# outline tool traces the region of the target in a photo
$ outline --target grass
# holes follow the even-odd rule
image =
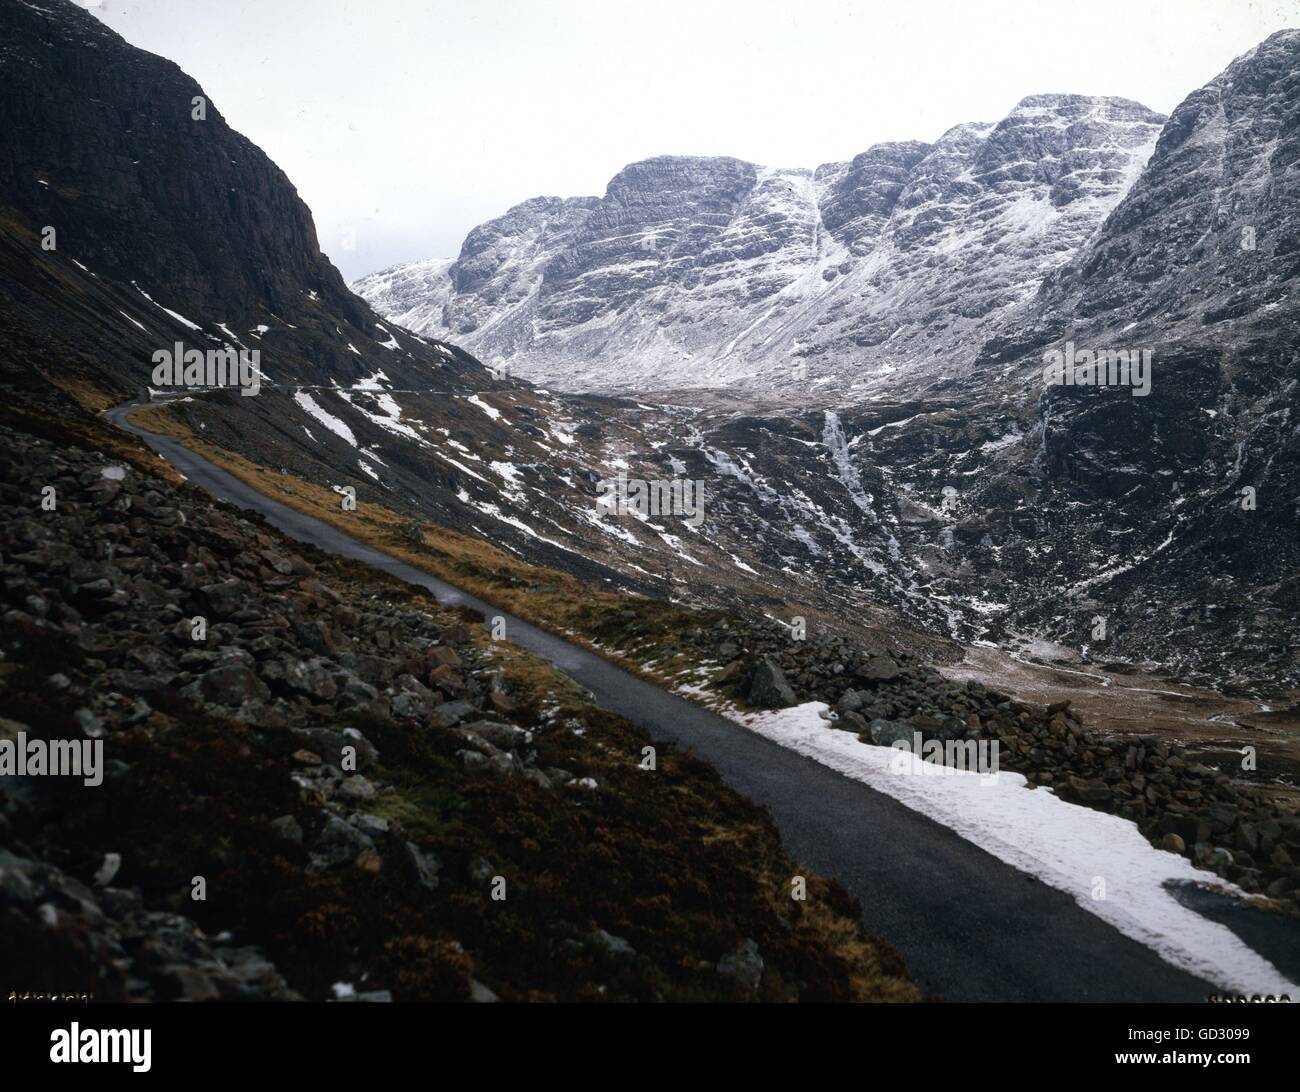
[[[550,632],[574,641],[626,669],[658,683],[671,685],[689,658],[646,666],[688,631],[727,617],[724,612],[691,610],[655,599],[595,588],[570,574],[528,563],[480,539],[432,524],[420,524],[421,541],[417,544],[404,534],[410,518],[362,497],[355,512],[343,512],[339,496],[330,489],[260,465],[202,438],[161,404],[133,412],[132,421],[150,431],[173,437],[266,496],[325,523]],[[637,629],[640,652],[609,643]]]

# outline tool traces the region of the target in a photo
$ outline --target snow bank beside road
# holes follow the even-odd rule
[[[937,771],[909,753],[862,743],[853,733],[835,729],[820,715],[829,708],[822,702],[812,702],[782,710],[752,715],[724,709],[724,715],[763,736],[872,787],[946,827],[1006,863],[1068,893],[1083,907],[1178,967],[1233,992],[1300,995],[1300,989],[1228,929],[1181,905],[1164,885],[1170,882],[1216,883],[1231,893],[1240,891],[1193,867],[1185,858],[1153,848],[1131,821],[1066,802],[1045,789],[1029,790],[1023,776],[1003,770],[995,778],[956,770]],[[1093,897],[1099,880],[1104,881],[1104,898]]]

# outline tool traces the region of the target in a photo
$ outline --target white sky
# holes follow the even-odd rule
[[[934,139],[958,121],[997,121],[1027,94],[1057,92],[1121,95],[1165,112],[1277,28],[1300,26],[1299,0],[579,0],[101,0],[95,13],[132,43],[174,60],[201,84],[231,124],[258,144],[286,171],[314,213],[322,246],[348,279],[398,262],[456,254],[469,228],[532,196],[602,194],[609,178],[628,162],[661,154],[731,155],[772,166],[806,166],[851,157],[881,140]]]

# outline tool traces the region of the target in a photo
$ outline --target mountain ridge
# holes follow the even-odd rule
[[[909,359],[923,361],[975,347],[1007,306],[1022,300],[1094,230],[1146,161],[1163,117],[1125,98],[1063,95],[1027,95],[1001,122],[954,125],[932,144],[920,141],[879,143],[847,162],[826,162],[814,168],[768,168],[730,157],[660,156],[630,164],[614,175],[602,197],[527,200],[471,231],[457,259],[402,265],[354,281],[353,288],[386,315],[420,333],[445,333],[529,379],[585,390],[724,385],[793,386],[811,371],[813,382],[850,390],[867,360],[883,378],[897,370],[890,359],[901,348]],[[942,314],[951,330],[934,342],[933,315]],[[1020,239],[1018,254],[1004,254],[1010,235]]]

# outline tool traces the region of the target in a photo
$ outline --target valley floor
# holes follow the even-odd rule
[[[1017,694],[1021,699],[1047,705],[1068,700],[1093,725],[1108,733],[1149,733],[1180,742],[1204,762],[1215,763],[1225,759],[1239,764],[1243,747],[1255,746],[1261,775],[1272,783],[1273,793],[1300,806],[1300,690],[1270,702],[1231,696],[1160,677],[1082,661],[1068,649],[1035,641],[1023,652],[986,646],[964,646],[962,662],[941,667],[943,675],[954,680],[975,679],[987,686]]]
[[[1035,868],[1031,857],[990,850],[988,836],[998,823],[991,812],[973,826],[929,810],[920,795],[903,803],[837,760],[764,729],[772,720],[748,721],[752,731],[625,671],[588,650],[540,629],[307,515],[268,498],[173,439],[148,432],[128,422],[126,409],[110,416],[153,446],[197,485],[258,512],[291,535],[433,590],[445,603],[469,606],[504,618],[511,640],[544,656],[592,693],[599,704],[639,724],[657,738],[675,740],[712,764],[731,786],[769,808],[792,855],[838,880],[863,903],[866,921],[900,949],[921,986],[952,1000],[1198,1000],[1216,989],[1295,991],[1285,974],[1228,928],[1185,910],[1197,927],[1172,944],[1181,913],[1169,894],[1167,931],[1151,920],[1156,884],[1116,883],[1102,917],[1078,893],[1087,883],[1079,876],[1064,884],[1050,867]],[[1099,825],[1130,830],[1117,872],[1141,872],[1143,854],[1157,855],[1124,820],[1081,809],[1040,791],[1021,798],[1027,807],[1051,809],[1055,835],[1094,838]],[[1300,972],[1293,920],[1240,908],[1228,919],[1294,976]],[[1208,877],[1168,854],[1159,854],[1188,886]],[[885,753],[837,731],[833,749]],[[1016,774],[1004,774],[1010,791],[1024,783]],[[1058,821],[1071,813],[1081,824],[1072,830]],[[1091,867],[1105,869],[1093,842]]]

